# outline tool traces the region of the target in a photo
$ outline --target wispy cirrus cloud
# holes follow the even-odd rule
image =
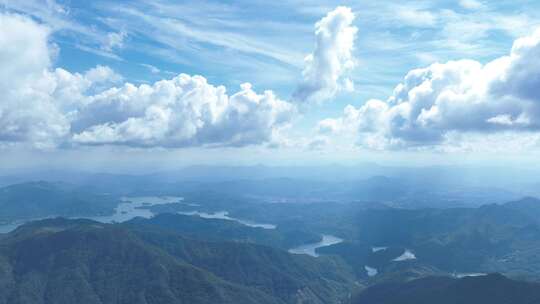
[[[159,74],[161,71],[160,69],[154,66],[149,64],[142,63],[140,64],[139,65],[148,69],[151,73],[155,74]]]
[[[83,51],[95,54],[104,57],[116,60],[122,60],[120,56],[114,53],[114,49],[121,46],[126,33],[122,32],[121,33],[109,32],[101,26],[97,26],[94,24],[86,24],[77,20],[77,12],[72,10],[69,6],[59,3],[54,0],[41,1],[37,0],[30,0],[26,1],[8,1],[4,2],[4,9],[14,12],[29,15],[44,23],[51,29],[53,33],[62,36],[70,37],[70,44]]]
[[[283,26],[291,30],[291,26],[272,23],[262,24],[241,19],[236,20],[229,15],[227,18],[223,17],[223,12],[215,13],[216,9],[203,10],[206,6],[192,6],[187,8],[183,5],[167,4],[160,2],[134,2],[129,6],[110,4],[102,5],[101,8],[118,17],[108,21],[111,26],[123,25],[130,31],[178,51],[196,52],[201,49],[211,46],[253,55],[266,57],[281,63],[297,67],[301,61],[302,55],[294,50],[290,49],[285,45],[273,43],[271,39],[261,34],[265,27],[269,28]],[[245,30],[255,26],[260,30],[253,34]],[[225,10],[230,12],[234,9],[225,6]],[[238,31],[239,27],[243,31]]]

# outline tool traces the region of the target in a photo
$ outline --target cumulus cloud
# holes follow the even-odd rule
[[[122,81],[122,76],[118,74],[113,70],[109,67],[99,65],[87,71],[84,76],[87,81],[94,84],[99,83],[116,83]]]
[[[352,25],[355,16],[349,7],[338,7],[315,24],[316,43],[314,52],[305,58],[305,67],[303,71],[303,79],[294,94],[294,98],[298,101],[303,102],[321,102],[332,97],[340,90],[352,90],[354,86],[352,81],[346,77],[346,73],[356,64],[352,53],[357,32],[357,28]]]
[[[229,96],[223,86],[217,87],[207,83],[205,77],[182,74],[172,79],[160,81],[151,86],[147,85],[135,86],[128,83],[119,88],[113,88],[102,93],[91,97],[85,107],[81,108],[74,122],[74,141],[83,144],[119,144],[137,146],[151,146],[176,147],[200,145],[239,146],[264,143],[270,140],[275,129],[288,123],[296,110],[291,104],[278,99],[270,90],[258,95],[249,84],[243,84],[240,91]]]
[[[35,146],[47,147],[55,144],[58,139],[66,135],[69,131],[69,123],[63,114],[53,103],[49,94],[52,88],[46,72],[50,64],[50,57],[47,37],[50,32],[49,28],[37,24],[29,19],[9,14],[0,14],[0,66],[0,91],[2,95],[0,103],[0,142],[14,142],[31,141]]]
[[[242,146],[269,142],[277,131],[288,124],[296,112],[295,106],[276,97],[272,91],[255,92],[249,83],[243,84],[238,92],[228,96],[225,87],[209,84],[203,76],[180,75],[169,80],[162,80],[150,85],[135,86],[129,83],[119,84],[123,78],[108,67],[98,66],[83,73],[73,73],[60,68],[52,69],[48,41],[50,29],[25,17],[0,13],[0,78],[0,90],[4,93],[0,106],[0,144],[30,144],[39,148],[75,145],[124,145],[144,147],[226,146]]]
[[[316,151],[318,150],[322,150],[327,146],[329,145],[329,141],[328,138],[324,137],[316,137],[307,143],[307,149]]]
[[[333,129],[339,132],[349,131],[357,133],[360,145],[378,149],[438,146],[448,143],[450,137],[456,138],[455,134],[490,134],[506,132],[527,133],[540,131],[540,62],[540,28],[532,34],[516,40],[509,55],[501,57],[484,65],[479,62],[471,60],[452,61],[442,64],[437,63],[425,68],[410,71],[386,101],[371,100],[358,108],[348,105],[342,117],[335,119],[327,119],[319,123],[319,130],[323,132]]]

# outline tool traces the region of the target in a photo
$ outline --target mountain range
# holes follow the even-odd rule
[[[230,242],[208,242],[186,238],[169,230],[153,229],[116,224],[104,224],[87,220],[67,220],[59,218],[28,223],[0,238],[0,303],[56,303],[127,303],[232,303],[340,303],[358,286],[345,264],[333,259],[317,259],[307,256],[292,255],[282,250],[248,243]]]

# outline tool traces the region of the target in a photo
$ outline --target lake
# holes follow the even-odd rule
[[[452,275],[456,278],[474,277],[482,276],[486,276],[488,274],[484,273],[455,273]]]
[[[377,252],[386,250],[388,247],[372,247],[372,252],[375,253]]]
[[[374,268],[370,267],[366,265],[365,267],[364,265],[364,269],[365,269],[367,274],[369,277],[373,277],[377,275],[378,274],[378,270]]]
[[[417,259],[416,258],[416,257],[413,252],[412,252],[408,249],[406,249],[404,253],[400,256],[392,260],[398,262],[404,261]]]
[[[141,207],[149,207],[155,205],[175,203],[179,203],[183,201],[183,197],[161,196],[146,196],[144,197],[122,197],[121,202],[115,209],[114,214],[105,216],[81,216],[69,217],[75,219],[80,218],[89,219],[104,223],[124,222],[132,219],[136,217],[151,218],[155,214],[148,209],[144,209]],[[25,220],[14,221],[6,224],[0,225],[0,233],[8,233],[27,222],[46,219],[42,217],[40,218],[36,218]],[[48,218],[56,217],[55,215]]]
[[[271,229],[276,229],[276,225],[263,223],[258,223],[253,221],[231,217],[227,211],[221,211],[212,213],[208,213],[196,211],[191,211],[189,212],[178,212],[178,214],[188,215],[193,216],[198,216],[202,218],[211,219],[220,219],[225,220],[234,221],[247,226],[256,228]]]
[[[335,236],[323,234],[322,236],[322,240],[320,242],[307,244],[303,245],[293,248],[289,249],[288,252],[294,254],[306,254],[315,257],[320,256],[316,253],[316,249],[324,247],[329,246],[343,242],[343,239],[339,238]]]
[[[125,197],[121,198],[122,202],[115,209],[115,213],[107,216],[85,217],[77,217],[80,218],[86,218],[105,223],[124,222],[132,219],[136,217],[150,218],[156,215],[151,211],[143,207],[148,207],[158,205],[175,203],[179,203],[183,201],[183,197],[161,196],[147,196],[143,197]]]

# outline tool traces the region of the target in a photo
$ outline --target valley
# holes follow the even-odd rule
[[[407,284],[416,280],[441,277],[460,279],[471,277],[482,277],[492,273],[499,273],[515,280],[540,281],[540,263],[536,257],[540,250],[540,201],[531,198],[477,207],[417,208],[397,208],[380,201],[275,202],[231,191],[165,190],[150,193],[137,190],[127,193],[106,195],[108,200],[113,201],[103,216],[87,211],[87,200],[101,197],[88,191],[81,191],[79,186],[42,183],[8,186],[10,197],[20,199],[20,208],[39,205],[43,209],[49,209],[51,201],[31,199],[21,194],[46,190],[47,196],[53,198],[76,194],[79,199],[66,208],[59,206],[56,213],[41,218],[19,217],[13,216],[8,224],[1,227],[4,233],[0,238],[8,256],[1,258],[9,262],[9,253],[16,239],[27,241],[69,232],[69,237],[78,240],[103,230],[113,234],[121,231],[152,251],[156,248],[167,255],[170,263],[184,263],[208,272],[207,277],[217,286],[235,286],[248,289],[240,296],[229,296],[241,302],[252,303],[242,297],[252,292],[255,298],[268,298],[269,303],[295,303],[301,299],[307,303],[365,303],[352,295],[368,293],[362,299],[384,284]],[[8,280],[13,288],[24,290],[16,278],[8,277],[0,280]],[[283,284],[268,280],[277,275],[292,281]],[[163,285],[158,293],[170,294],[168,289],[177,287]],[[295,274],[275,273],[283,267]],[[103,297],[100,291],[87,297]],[[92,279],[88,277],[80,277],[81,283]],[[50,248],[50,254],[56,254],[57,248]],[[258,263],[264,263],[268,269],[264,270]],[[6,269],[11,269],[12,264],[5,264]],[[312,281],[319,276],[323,281]],[[40,274],[47,278],[51,274]],[[242,270],[235,267],[249,267]]]

